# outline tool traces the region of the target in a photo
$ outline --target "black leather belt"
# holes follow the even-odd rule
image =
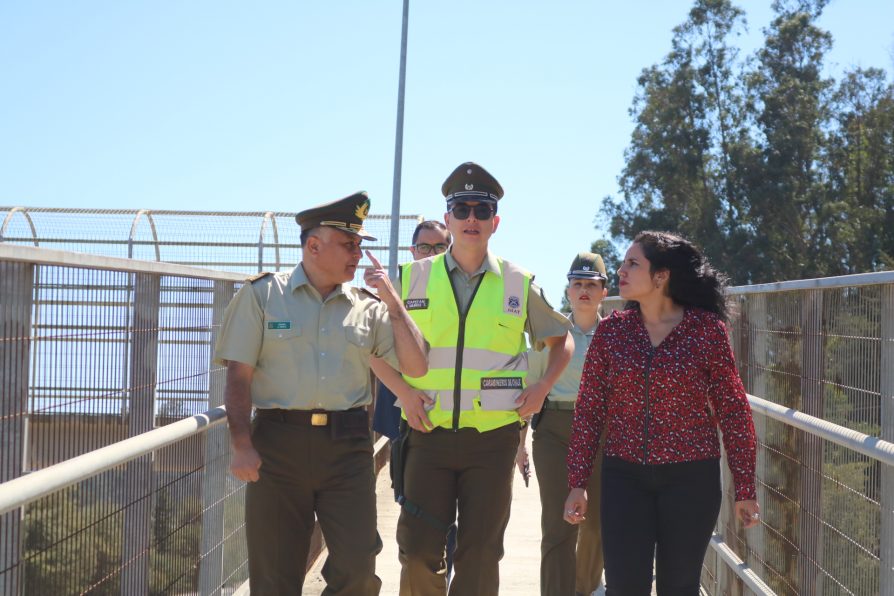
[[[575,406],[575,401],[556,401],[548,400],[544,405],[544,409],[550,410],[567,411],[573,411]]]
[[[346,413],[365,412],[365,408],[356,408],[344,411],[304,410],[283,409],[275,408],[273,409],[257,409],[256,414],[257,418],[270,419],[289,424],[309,426],[328,426],[334,416],[342,415]]]

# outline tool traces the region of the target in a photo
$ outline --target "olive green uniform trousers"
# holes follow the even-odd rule
[[[328,586],[322,591],[325,596],[369,596],[379,594],[381,581],[375,574],[375,558],[383,547],[376,528],[376,501],[372,438],[344,438],[333,441],[329,426],[305,426],[264,418],[253,422],[252,441],[261,458],[260,479],[246,487],[246,533],[249,555],[250,590],[252,594],[290,596],[301,594],[310,542],[316,514],[328,549],[328,557],[321,572]]]
[[[573,416],[573,411],[547,409],[543,413],[532,436],[533,459],[540,491],[542,508],[541,521],[542,530],[541,553],[541,595],[546,596],[572,596],[576,594],[589,595],[599,586],[603,571],[603,561],[600,516],[600,483],[602,453],[597,456],[587,488],[588,503],[585,521],[576,526],[563,520],[564,504],[569,492],[566,460]]]
[[[458,513],[458,530],[453,572],[449,590],[450,596],[497,596],[499,589],[499,562],[503,555],[503,537],[509,520],[515,456],[519,441],[519,424],[509,425],[482,433],[471,427],[455,431],[438,428],[429,433],[410,431],[404,478],[405,497],[427,513],[449,526]],[[442,596],[448,593],[445,556],[446,532],[423,518],[416,517],[403,510],[398,521],[397,538],[401,565],[400,592],[401,596]]]

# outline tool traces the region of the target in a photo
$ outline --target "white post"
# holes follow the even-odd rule
[[[821,438],[811,433],[803,433],[801,444],[800,512],[798,517],[799,555],[799,586],[801,594],[817,595],[818,576],[821,572],[822,560],[822,490],[823,442]],[[809,290],[802,293],[801,341],[801,403],[798,409],[803,413],[822,419],[824,415],[824,403],[823,389],[825,340],[823,326],[823,290]]]
[[[0,341],[0,442],[0,483],[19,477],[23,470],[26,435],[25,423],[28,399],[28,387],[31,339],[31,319],[34,266],[30,263],[1,261],[0,268],[0,324],[4,341]],[[11,596],[22,592],[24,576],[22,565],[22,509],[16,509],[0,516],[0,595]]]
[[[154,402],[156,383],[159,324],[160,280],[159,274],[135,274],[135,286],[131,332],[130,383],[128,415],[128,436],[132,437],[154,429]],[[128,596],[147,595],[149,590],[149,557],[152,507],[153,501],[150,497],[154,488],[153,462],[150,453],[128,463],[125,469],[125,492],[128,505],[124,515],[122,550],[121,594]]]
[[[224,500],[220,497],[225,494],[227,468],[225,464],[228,447],[228,433],[225,426],[206,432],[202,495],[202,532],[199,591],[204,596],[217,596],[221,592],[223,573]],[[209,364],[209,409],[222,405],[224,401],[225,370],[215,370],[212,361],[224,311],[233,295],[234,284],[230,282],[218,281],[214,283],[212,310],[212,331],[210,341]]]
[[[881,438],[888,441],[894,441],[894,283],[881,286],[881,353],[880,362]],[[881,515],[880,546],[880,589],[882,596],[894,596],[894,467],[881,464],[881,495],[880,499]]]

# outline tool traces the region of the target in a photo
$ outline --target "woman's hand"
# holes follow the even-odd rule
[[[582,488],[575,488],[570,491],[565,503],[563,517],[566,522],[577,525],[586,519],[585,515],[587,511],[587,497],[586,490]]]
[[[735,517],[743,524],[744,528],[749,528],[758,525],[760,521],[760,506],[756,500],[743,500],[735,503]]]

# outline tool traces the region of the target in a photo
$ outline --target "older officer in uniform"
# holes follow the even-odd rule
[[[382,584],[375,574],[375,558],[382,546],[376,528],[375,482],[366,406],[371,400],[369,357],[380,357],[411,374],[424,375],[427,368],[424,342],[379,263],[367,252],[375,268],[366,270],[365,283],[378,290],[378,296],[349,286],[361,258],[361,239],[373,239],[362,227],[370,205],[365,192],[299,213],[296,218],[301,227],[302,262],[289,273],[260,274],[242,287],[226,310],[214,360],[227,365],[226,402],[232,449],[231,471],[236,478],[249,482],[246,492],[246,531],[252,594],[292,595],[301,593],[315,513],[330,552],[322,573],[327,583],[326,595],[377,595]],[[251,406],[256,408],[255,420],[250,423]]]
[[[568,491],[566,460],[574,410],[588,347],[599,322],[599,307],[607,293],[605,286],[607,276],[602,256],[589,252],[582,252],[575,257],[567,274],[568,284],[566,292],[572,311],[569,317],[575,345],[571,361],[551,390],[539,415],[535,417],[533,425],[533,455],[542,504],[541,523],[542,531],[540,581],[542,596],[588,596],[600,586],[603,569],[603,562],[600,519],[598,513],[600,494],[601,453],[596,461],[586,490],[591,513],[580,525],[571,525],[564,520],[563,510]],[[530,377],[537,377],[545,364],[545,352],[529,354]]]
[[[510,512],[513,465],[519,438],[520,420],[539,410],[549,388],[558,378],[574,351],[567,319],[552,309],[526,271],[488,252],[488,243],[500,220],[495,211],[504,191],[496,179],[480,166],[471,162],[460,165],[441,186],[447,202],[445,221],[454,241],[447,253],[404,265],[401,280],[403,302],[430,345],[428,373],[420,377],[403,370],[406,383],[420,390],[401,405],[410,428],[404,478],[404,495],[415,507],[404,507],[398,523],[397,536],[401,565],[401,595],[442,595],[448,592],[444,563],[445,533],[429,517],[448,525],[453,522],[458,508],[458,534],[453,577],[448,591],[452,595],[496,596],[499,588],[498,564],[503,554],[503,538]],[[527,369],[525,333],[551,347],[543,379],[528,386],[525,381]]]

